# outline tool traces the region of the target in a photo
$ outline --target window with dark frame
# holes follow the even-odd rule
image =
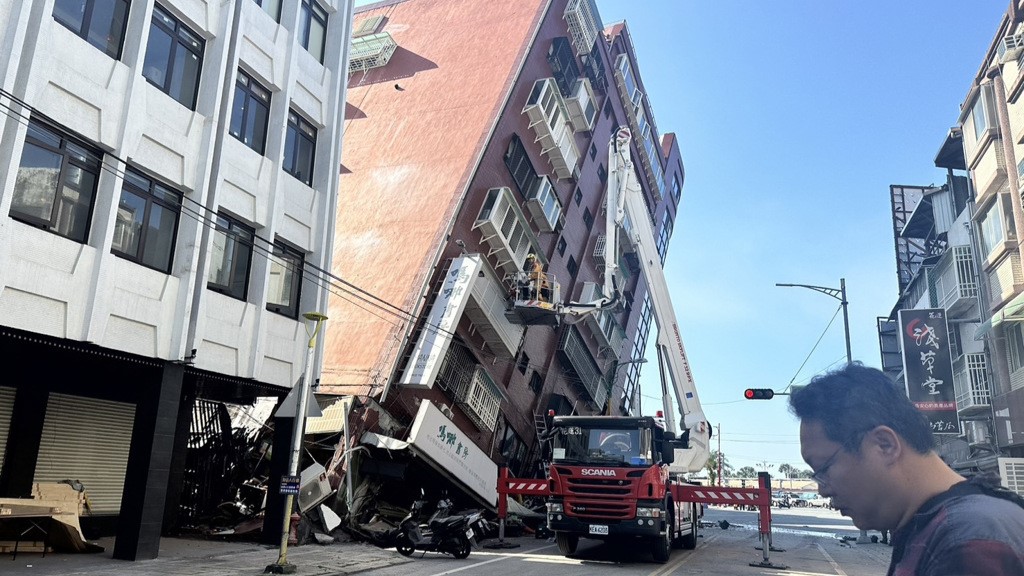
[[[125,171],[115,222],[111,253],[150,268],[166,273],[170,273],[182,201],[181,193],[131,168]]]
[[[304,255],[296,249],[277,240],[273,245],[271,258],[266,309],[293,319],[297,318],[304,263]]]
[[[280,22],[281,8],[281,0],[254,0],[261,8],[277,22]]]
[[[528,355],[524,352],[522,352],[519,359],[517,363],[517,368],[521,374],[525,375],[528,369],[530,364],[530,360]]]
[[[569,272],[574,281],[578,271],[578,265],[574,257],[570,255],[567,265],[567,269]]]
[[[592,229],[594,222],[593,216],[589,208],[585,208],[583,215],[583,221],[588,231]]]
[[[29,124],[13,191],[10,214],[12,218],[40,228],[80,243],[86,243],[102,160],[102,152],[72,138],[56,128],[31,119]]]
[[[548,51],[547,58],[555,80],[563,97],[571,97],[574,84],[580,75],[576,62],[575,54],[570,41],[565,37],[556,37],[552,41]]]
[[[322,64],[324,60],[326,32],[328,15],[325,9],[315,0],[302,0],[299,21],[299,40],[301,45],[315,58]]]
[[[504,157],[504,161],[517,186],[522,197],[527,198],[530,192],[537,184],[539,177],[529,158],[525,148],[518,135],[513,134]]]
[[[613,114],[613,108],[612,101],[609,97],[606,101],[604,108],[604,114],[606,118],[611,118]]]
[[[557,246],[557,250],[560,256],[564,256],[565,251],[567,246],[567,243],[563,236],[558,241]]]
[[[607,170],[603,164],[600,164],[598,168],[597,173],[600,181],[603,185],[607,180],[608,175]]]
[[[216,219],[216,226],[213,237],[208,274],[208,289],[221,293],[240,300],[246,300],[255,236],[254,229],[225,214],[217,214]]]
[[[592,143],[589,152],[589,153],[591,160],[597,159],[596,158],[597,152],[597,148],[596,143]]]
[[[149,38],[143,68],[143,76],[153,85],[191,110],[195,110],[205,43],[199,36],[156,4],[153,10]]]
[[[241,70],[238,69],[232,105],[232,112],[229,129],[229,133],[237,139],[261,155],[264,153],[271,95],[269,90],[265,88]]]
[[[575,190],[574,195],[574,200],[576,205],[579,206],[581,203],[583,195],[582,194],[581,190],[577,187]]]
[[[312,185],[315,152],[317,139],[317,130],[313,125],[295,111],[290,109],[288,117],[283,166],[284,171],[292,175],[307,185]]]
[[[129,0],[55,0],[53,11],[54,19],[90,44],[114,59],[120,59],[129,8]]]
[[[543,379],[537,371],[534,371],[531,375],[529,382],[529,388],[536,394],[540,394],[543,389]]]

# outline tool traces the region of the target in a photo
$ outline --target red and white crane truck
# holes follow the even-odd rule
[[[547,503],[547,522],[563,555],[575,554],[580,537],[610,540],[637,539],[648,544],[655,562],[667,562],[672,547],[695,548],[702,503],[722,503],[760,506],[764,559],[766,567],[770,545],[770,487],[766,475],[760,488],[707,488],[683,479],[685,474],[701,471],[708,459],[711,428],[703,413],[676,319],[655,238],[653,226],[631,159],[629,128],[619,128],[609,144],[609,175],[606,196],[606,255],[604,259],[604,285],[600,297],[591,302],[562,303],[531,292],[543,289],[560,294],[556,278],[541,274],[535,269],[524,271],[515,288],[514,310],[525,323],[535,323],[545,318],[574,323],[586,315],[612,311],[619,303],[617,250],[635,254],[647,284],[658,332],[656,349],[661,373],[664,419],[647,416],[555,416],[548,418],[545,438],[550,444],[547,481],[511,479],[503,469],[499,481],[499,515],[503,514],[507,494],[545,496]],[[676,428],[674,408],[678,408],[681,424]]]

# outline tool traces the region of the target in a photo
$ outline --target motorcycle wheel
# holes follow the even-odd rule
[[[399,540],[396,545],[396,549],[398,552],[400,554],[407,557],[412,555],[415,550],[415,545],[404,535],[399,537]]]
[[[461,536],[454,540],[449,552],[457,559],[464,559],[470,555],[471,545],[468,539],[464,536]]]

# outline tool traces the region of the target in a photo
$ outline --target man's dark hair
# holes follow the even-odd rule
[[[936,445],[927,417],[916,408],[907,396],[903,388],[899,387],[882,371],[856,363],[852,363],[836,370],[814,377],[807,386],[796,390],[790,397],[790,410],[801,420],[813,420],[821,423],[829,439],[842,445],[848,452],[858,452],[865,433],[882,424],[894,430],[917,452],[923,454],[933,450]]]

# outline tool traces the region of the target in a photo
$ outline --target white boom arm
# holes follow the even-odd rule
[[[703,469],[709,456],[710,428],[703,413],[679,329],[660,257],[657,251],[655,230],[640,187],[635,175],[630,149],[631,134],[628,128],[619,128],[609,147],[609,182],[606,201],[608,207],[607,248],[609,256],[605,260],[614,263],[619,231],[623,232],[631,246],[635,249],[646,281],[658,332],[657,346],[667,431],[677,433],[669,382],[674,392],[682,430],[688,431],[688,449],[676,450],[675,459],[671,467],[672,471],[693,472]],[[606,269],[606,288],[615,271]]]

